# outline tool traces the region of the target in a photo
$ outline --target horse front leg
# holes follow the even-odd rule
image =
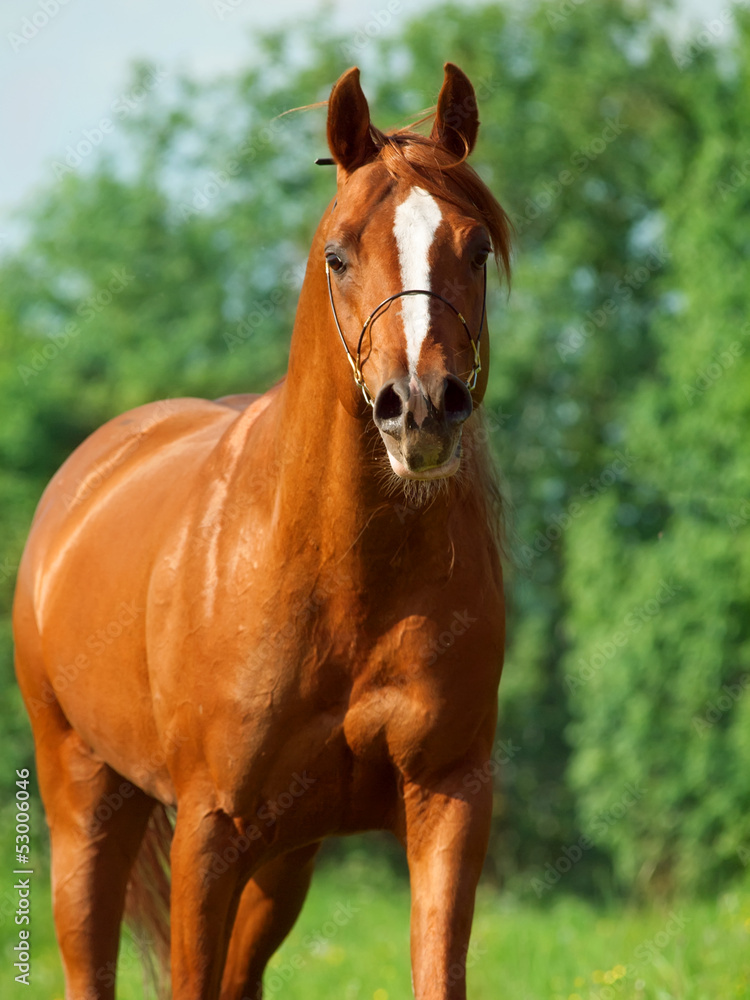
[[[255,860],[252,842],[238,830],[229,816],[222,811],[180,802],[171,853],[171,956],[172,994],[175,1000],[217,1000],[233,924],[242,890]]]
[[[473,761],[436,780],[422,778],[403,783],[406,844],[411,886],[411,935],[412,981],[416,1000],[466,1000],[466,966],[476,889],[488,845],[492,802],[491,784],[483,785],[477,793],[467,794],[464,779],[474,765]]]

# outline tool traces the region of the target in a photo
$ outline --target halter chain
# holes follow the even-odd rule
[[[464,316],[448,299],[433,291],[424,289],[411,289],[402,291],[386,298],[373,310],[363,325],[357,345],[356,360],[351,354],[339,322],[334,302],[329,264],[326,259],[325,265],[331,309],[339,335],[347,357],[352,368],[355,382],[360,388],[367,404],[374,408],[374,400],[367,387],[361,368],[361,348],[364,337],[368,329],[381,314],[385,307],[397,299],[409,295],[426,295],[438,299],[449,307],[455,314],[461,323],[472,347],[474,358],[472,370],[465,383],[470,392],[475,388],[478,376],[482,369],[479,350],[481,334],[486,312],[486,285],[487,281],[486,264],[484,266],[484,284],[482,313],[476,342],[472,337]]]

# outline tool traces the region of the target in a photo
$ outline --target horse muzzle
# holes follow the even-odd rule
[[[453,475],[459,469],[462,425],[472,412],[473,406],[470,391],[464,382],[456,376],[449,374],[424,382],[413,375],[387,381],[376,394],[373,409],[373,418],[385,444],[392,469],[399,477],[413,479],[438,479]]]

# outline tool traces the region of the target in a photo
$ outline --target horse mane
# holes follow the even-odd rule
[[[481,408],[474,413],[475,419],[469,421],[467,445],[475,454],[472,471],[476,488],[477,516],[487,525],[493,542],[503,564],[510,567],[514,562],[512,539],[513,531],[512,507],[508,493],[504,486],[502,474],[492,453],[489,441],[489,433],[485,411]]]
[[[511,271],[511,244],[512,224],[507,214],[475,170],[466,162],[469,151],[467,144],[462,158],[457,158],[441,144],[440,140],[417,132],[414,128],[434,118],[434,112],[405,127],[384,132],[370,124],[370,134],[380,150],[378,157],[393,178],[417,184],[433,196],[440,198],[471,214],[479,213],[490,235],[494,255],[499,269],[509,282]]]

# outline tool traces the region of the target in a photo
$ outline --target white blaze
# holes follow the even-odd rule
[[[398,248],[402,290],[413,289],[431,290],[429,252],[442,216],[438,205],[434,198],[422,188],[414,187],[405,200],[395,209],[394,232]],[[415,374],[422,346],[429,329],[431,299],[427,296],[405,296],[400,299],[406,337],[407,357],[410,373]]]

